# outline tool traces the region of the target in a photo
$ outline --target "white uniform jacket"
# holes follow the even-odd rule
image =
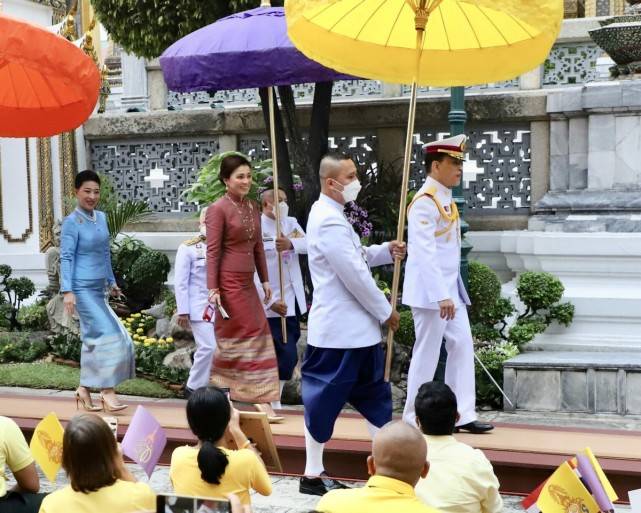
[[[456,210],[452,203],[452,191],[428,176],[408,211],[408,251],[403,288],[402,303],[412,307],[430,309],[439,309],[438,302],[447,299],[453,300],[457,307],[463,304],[469,305],[470,301],[460,274],[460,219],[451,222],[444,218],[437,205],[426,193],[432,194],[449,215]]]
[[[316,347],[349,349],[375,345],[382,340],[381,323],[388,319],[392,311],[391,305],[376,284],[369,267],[393,263],[388,244],[367,247],[363,247],[358,236],[344,215],[344,206],[321,193],[319,200],[313,204],[308,220],[307,229],[308,263],[314,288],[313,299],[308,321],[308,344]]]
[[[282,235],[290,239],[294,249],[282,253],[284,288],[285,286],[285,300],[287,307],[287,317],[296,315],[295,304],[297,303],[301,314],[307,311],[305,294],[298,254],[307,254],[307,242],[305,233],[295,218],[289,216],[281,219],[281,229]],[[263,214],[261,218],[263,242],[267,263],[269,279],[272,290],[272,301],[265,308],[267,317],[280,317],[269,308],[273,302],[280,300],[280,285],[278,267],[278,254],[275,243],[276,235],[276,221]],[[258,287],[261,292],[262,287]]]
[[[203,238],[194,244],[182,243],[177,250],[174,267],[174,289],[178,314],[189,314],[191,321],[202,321],[204,312],[208,302],[208,294],[206,274],[206,242]]]

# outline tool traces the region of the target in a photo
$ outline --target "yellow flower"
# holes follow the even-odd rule
[[[135,330],[137,331],[135,332],[140,334],[144,332],[143,328],[138,328]]]
[[[166,340],[167,343],[173,343],[174,341],[173,337],[167,337]]]
[[[132,314],[132,317],[136,318],[140,318],[141,316],[141,314],[139,313],[134,313],[136,314]]]
[[[148,341],[146,341],[142,344],[146,347],[147,347],[151,345]]]

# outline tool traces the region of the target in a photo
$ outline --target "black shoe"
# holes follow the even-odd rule
[[[456,427],[455,431],[459,432],[463,430],[473,434],[482,434],[490,431],[494,429],[494,427],[492,424],[478,421],[475,421]]]
[[[186,386],[185,385],[183,392],[184,398],[187,399],[193,394],[194,390]]]
[[[330,490],[345,489],[349,489],[350,487],[334,479],[329,478],[325,472],[323,472],[320,477],[316,478],[301,477],[299,487],[299,493],[320,496],[322,496]]]

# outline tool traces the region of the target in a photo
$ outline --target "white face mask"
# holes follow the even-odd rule
[[[199,230],[201,235],[205,237],[206,237],[206,226],[205,224],[201,224]]]
[[[343,190],[338,192],[341,192],[345,203],[348,203],[356,200],[360,191],[362,187],[359,180],[357,179],[348,184],[343,186]]]
[[[279,213],[280,217],[281,220],[288,216],[289,211],[289,207],[287,203],[283,201],[278,204]]]

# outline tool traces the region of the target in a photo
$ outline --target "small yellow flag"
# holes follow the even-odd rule
[[[63,436],[64,430],[55,413],[52,412],[39,422],[34,431],[30,444],[30,449],[35,460],[39,465],[46,476],[52,483],[55,483],[57,474],[62,464],[62,452]]]
[[[599,506],[583,484],[568,462],[564,462],[553,474],[545,484],[536,503],[542,513],[599,513]]]

